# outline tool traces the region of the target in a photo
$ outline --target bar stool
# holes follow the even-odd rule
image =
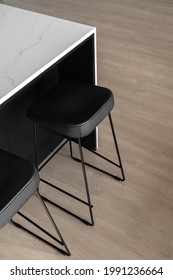
[[[124,181],[125,179],[122,163],[116,138],[112,120],[110,113],[114,106],[114,102],[113,93],[109,89],[102,87],[89,84],[86,84],[68,81],[64,81],[59,84],[34,104],[28,109],[28,117],[34,122],[35,148],[35,154],[36,164],[38,168],[37,157],[37,125],[43,125],[61,135],[67,140],[54,152],[58,152],[68,141],[70,144],[70,154],[72,158],[80,162],[82,166],[86,196],[86,201],[79,198],[57,186],[41,178],[43,182],[88,206],[90,219],[88,220],[84,219],[70,211],[57,204],[45,197],[43,197],[44,199],[65,211],[88,225],[94,225],[94,221],[91,201],[85,165],[88,165],[97,169],[107,174],[120,181]],[[114,162],[91,149],[88,149],[93,153],[119,168],[121,171],[121,177],[111,174],[92,165],[84,161],[83,148],[81,142],[82,138],[89,135],[103,120],[103,119],[108,116],[117,155],[118,163]],[[78,142],[80,158],[79,159],[73,156],[72,146],[71,141]],[[37,170],[41,170],[49,160],[48,160]],[[53,154],[51,158],[55,155]]]
[[[45,203],[40,195],[38,188],[39,184],[39,177],[38,173],[36,169],[31,162],[8,152],[0,149],[0,191],[1,195],[0,200],[0,229],[4,226],[11,220],[12,223],[19,228],[31,234],[35,237],[56,249],[63,254],[70,255],[70,252],[56,224]],[[57,238],[51,234],[42,227],[33,221],[25,215],[19,211],[22,207],[29,199],[35,192],[36,192],[41,203],[49,219],[53,226],[58,237]],[[57,246],[43,238],[39,235],[26,228],[22,225],[12,219],[15,214],[17,214],[30,224],[41,231],[48,236],[58,244]],[[34,215],[34,208],[33,213]]]

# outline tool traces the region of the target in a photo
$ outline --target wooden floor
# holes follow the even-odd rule
[[[115,94],[116,105],[112,114],[114,120],[126,176],[126,181],[122,183],[115,181],[111,178],[88,168],[88,173],[94,209],[95,221],[95,227],[88,227],[51,206],[51,211],[72,253],[71,259],[173,259],[173,0],[167,0],[72,0],[3,0],[5,4],[23,8],[95,26],[97,27],[98,62],[98,83],[111,88]],[[0,259],[65,259],[67,258],[21,231],[8,224],[0,232]],[[60,184],[69,185],[80,194],[80,166],[70,161],[66,147],[62,152],[47,168],[44,173]],[[105,120],[99,129],[100,141],[100,150],[112,154],[111,140],[107,121]],[[33,213],[44,223],[46,221],[41,208],[39,210],[37,197],[33,197],[25,207],[28,212]],[[41,189],[54,196],[53,191],[41,185]],[[96,159],[92,157],[92,161],[98,163]],[[64,197],[59,198],[65,204]],[[66,204],[71,205],[69,200]],[[72,205],[73,210],[77,207]]]

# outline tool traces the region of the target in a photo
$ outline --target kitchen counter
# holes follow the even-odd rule
[[[33,160],[34,156],[33,131],[33,123],[28,119],[26,114],[28,107],[36,101],[60,82],[64,80],[72,80],[94,84],[97,84],[96,47],[96,28],[91,26],[65,20],[1,4],[0,5],[0,135],[0,148],[16,154],[25,158]],[[54,133],[43,127],[40,127],[38,149],[39,159],[40,163],[62,140]],[[96,132],[94,132],[84,140],[84,143],[95,149],[97,145]]]
[[[57,18],[4,5],[5,4],[0,4],[0,104],[1,104],[42,73],[49,68],[86,39],[96,32],[95,28],[90,26]]]

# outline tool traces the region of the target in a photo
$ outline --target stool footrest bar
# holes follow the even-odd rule
[[[25,231],[38,239],[50,246],[57,250],[61,253],[65,255],[68,255],[67,252],[62,249],[61,249],[55,245],[45,239],[31,231],[20,224],[12,220],[11,219],[12,224],[20,229],[24,230]]]
[[[29,233],[33,236],[47,244],[56,249],[63,254],[66,255],[70,256],[71,254],[55,222],[46,205],[38,190],[37,189],[37,194],[40,201],[47,215],[47,217],[53,226],[58,238],[57,238],[42,227],[26,216],[22,213],[18,211],[17,214],[19,215],[30,224],[34,226],[34,227],[38,229],[53,240],[57,243],[64,247],[64,249],[62,249],[47,240],[41,236],[35,233],[31,230],[18,223],[11,219],[12,224],[23,230]]]
[[[119,181],[123,181],[125,180],[121,178],[102,169],[95,166],[86,162],[84,162],[84,164],[97,170],[101,172],[110,176]],[[80,159],[73,156],[72,155],[72,159],[78,162],[82,162],[81,161]],[[118,167],[121,168],[121,167],[116,164],[112,162],[108,159],[104,158],[105,159]],[[100,154],[96,153],[96,155],[102,156]]]
[[[40,178],[40,182],[41,181],[46,184],[65,194],[69,196],[70,197],[71,197],[76,200],[88,206],[89,204],[85,201],[76,196],[75,196],[59,187],[58,187],[44,179]],[[93,205],[90,206],[93,207]]]
[[[42,195],[42,199],[47,202],[58,208],[63,211],[77,219],[84,223],[84,224],[92,226],[93,224],[84,219],[70,211],[56,203],[51,200],[50,200],[46,197]]]

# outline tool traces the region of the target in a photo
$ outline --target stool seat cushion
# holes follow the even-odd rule
[[[32,163],[29,161],[7,152],[0,149],[0,228],[2,228],[17,212],[38,188],[39,180],[38,173]]]
[[[28,117],[33,120],[37,122],[42,123],[50,128],[67,137],[73,138],[77,138],[86,136],[90,134],[102,121],[109,113],[112,109],[114,105],[114,100],[112,92],[108,89],[103,87],[79,83],[73,82],[63,82],[58,85],[53,89],[49,92],[42,98],[30,107],[28,111]]]

